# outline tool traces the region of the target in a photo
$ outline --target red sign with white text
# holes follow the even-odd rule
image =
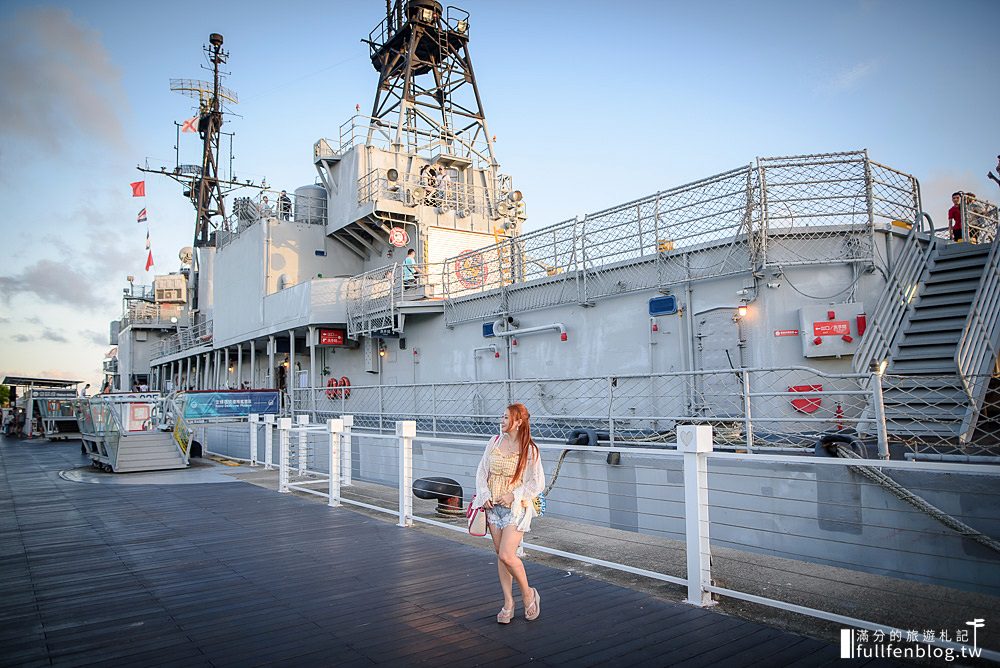
[[[344,330],[334,329],[319,329],[319,345],[344,345],[345,341],[345,334]]]
[[[784,330],[774,330],[774,337],[799,336],[799,329],[786,329]]]
[[[814,336],[842,336],[850,333],[850,325],[849,321],[819,321],[813,323]]]

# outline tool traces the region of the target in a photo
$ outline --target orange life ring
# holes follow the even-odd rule
[[[330,378],[327,383],[327,387],[326,394],[327,398],[332,399],[337,399],[340,395],[340,391],[334,388],[338,388],[338,381],[334,378]]]
[[[344,376],[340,378],[339,384],[343,389],[343,394],[344,398],[347,399],[350,397],[350,381],[348,377]]]

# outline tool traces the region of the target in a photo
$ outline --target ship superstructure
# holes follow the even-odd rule
[[[564,439],[576,429],[596,429],[599,439],[661,440],[683,420],[713,424],[733,448],[811,447],[822,432],[852,430],[885,457],[893,444],[950,456],[994,455],[991,391],[1000,327],[992,304],[997,298],[996,207],[982,200],[962,206],[977,243],[955,244],[923,214],[918,180],[859,151],[758,159],[709,177],[524,234],[524,200],[497,162],[469,52],[470,16],[429,0],[396,1],[366,41],[379,78],[371,116],[357,115],[312,148],[318,182],[289,191],[260,187],[253,196],[238,197],[205,237],[196,237],[185,316],[150,356],[150,385],[161,390],[271,387],[284,391],[288,410],[318,417],[351,413],[363,426],[382,427],[400,415],[417,416],[421,430],[484,434],[508,401],[528,403],[544,435]]]

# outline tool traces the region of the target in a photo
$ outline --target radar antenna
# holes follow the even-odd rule
[[[394,144],[401,150],[439,149],[441,153],[497,166],[469,53],[469,14],[460,8],[448,6],[446,14],[437,0],[386,0],[386,18],[363,40],[369,45],[372,64],[380,75],[373,108],[368,140],[369,145],[379,121],[396,115]]]

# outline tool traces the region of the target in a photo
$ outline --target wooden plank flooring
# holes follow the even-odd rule
[[[0,456],[0,666],[185,666],[330,665],[336,667],[426,664],[449,666],[495,665],[652,666],[865,665],[838,659],[836,646],[529,562],[525,563],[532,583],[542,594],[542,616],[534,623],[525,622],[522,609],[508,627],[494,623],[501,601],[492,554],[415,529],[403,529],[347,509],[337,509],[244,483],[172,485],[101,485],[64,481],[58,471],[86,465],[76,442],[57,444],[1,439]]]

